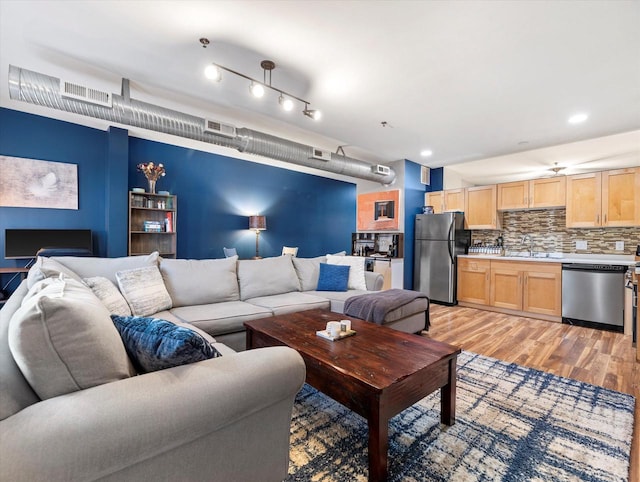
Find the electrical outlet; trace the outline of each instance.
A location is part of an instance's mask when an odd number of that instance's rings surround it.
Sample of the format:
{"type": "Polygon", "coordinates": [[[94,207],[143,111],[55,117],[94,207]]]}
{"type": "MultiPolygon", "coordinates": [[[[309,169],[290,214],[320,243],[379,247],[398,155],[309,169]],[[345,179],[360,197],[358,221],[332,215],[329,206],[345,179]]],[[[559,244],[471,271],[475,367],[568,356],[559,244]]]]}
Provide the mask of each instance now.
{"type": "Polygon", "coordinates": [[[615,250],[618,251],[624,251],[624,241],[616,241],[615,244],[615,250]]]}
{"type": "Polygon", "coordinates": [[[576,248],[576,250],[586,250],[587,248],[587,241],[585,240],[577,240],[575,244],[576,248]]]}

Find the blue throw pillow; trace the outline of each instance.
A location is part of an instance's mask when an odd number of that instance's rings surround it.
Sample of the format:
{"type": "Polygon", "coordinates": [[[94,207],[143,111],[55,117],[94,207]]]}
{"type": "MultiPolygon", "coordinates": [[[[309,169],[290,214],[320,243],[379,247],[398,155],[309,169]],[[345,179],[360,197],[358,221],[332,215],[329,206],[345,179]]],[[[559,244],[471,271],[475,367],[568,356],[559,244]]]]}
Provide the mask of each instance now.
{"type": "Polygon", "coordinates": [[[111,317],[123,340],[127,353],[138,373],[146,373],[222,356],[201,334],[189,329],[161,319],[145,317],[112,315],[111,317]]]}
{"type": "Polygon", "coordinates": [[[317,288],[318,291],[347,291],[348,287],[348,284],[350,265],[337,265],[322,263],[320,263],[319,278],[317,288]]]}

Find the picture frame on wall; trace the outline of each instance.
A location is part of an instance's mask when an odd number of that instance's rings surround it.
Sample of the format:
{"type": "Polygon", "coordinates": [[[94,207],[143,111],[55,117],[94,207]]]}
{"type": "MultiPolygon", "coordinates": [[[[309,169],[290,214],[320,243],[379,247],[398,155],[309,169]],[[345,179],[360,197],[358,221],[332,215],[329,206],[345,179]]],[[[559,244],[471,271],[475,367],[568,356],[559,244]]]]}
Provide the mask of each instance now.
{"type": "Polygon", "coordinates": [[[357,200],[357,231],[397,231],[399,228],[399,204],[400,190],[394,190],[392,191],[386,191],[366,193],[358,195],[357,200]]]}
{"type": "Polygon", "coordinates": [[[0,203],[0,207],[42,208],[78,210],[78,177],[76,164],[4,156],[0,156],[0,203]]]}

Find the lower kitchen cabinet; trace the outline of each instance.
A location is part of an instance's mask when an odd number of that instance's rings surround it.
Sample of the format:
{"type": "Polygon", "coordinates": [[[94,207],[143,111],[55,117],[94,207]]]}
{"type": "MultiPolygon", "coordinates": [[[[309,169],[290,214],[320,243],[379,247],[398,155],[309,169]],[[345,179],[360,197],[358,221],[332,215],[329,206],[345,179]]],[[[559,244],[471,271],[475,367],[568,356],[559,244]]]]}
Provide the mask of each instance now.
{"type": "Polygon", "coordinates": [[[490,305],[490,274],[491,260],[462,258],[458,258],[458,283],[457,296],[458,300],[475,304],[490,305]]]}
{"type": "Polygon", "coordinates": [[[541,318],[561,321],[561,263],[508,261],[480,259],[458,258],[458,302],[485,306],[489,309],[494,308],[498,311],[506,311],[510,313],[520,313],[526,316],[542,315],[541,318]]]}
{"type": "Polygon", "coordinates": [[[491,294],[490,301],[491,306],[530,313],[535,313],[553,316],[561,316],[561,267],[560,263],[522,262],[501,261],[491,260],[491,285],[490,290],[491,294]]]}

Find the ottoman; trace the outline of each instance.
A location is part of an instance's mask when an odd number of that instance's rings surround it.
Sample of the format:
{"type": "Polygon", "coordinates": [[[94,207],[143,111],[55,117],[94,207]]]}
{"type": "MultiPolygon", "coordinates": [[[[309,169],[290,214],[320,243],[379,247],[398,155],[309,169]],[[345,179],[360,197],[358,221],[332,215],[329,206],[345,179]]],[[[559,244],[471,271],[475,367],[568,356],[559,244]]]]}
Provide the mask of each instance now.
{"type": "Polygon", "coordinates": [[[419,333],[429,328],[429,298],[423,293],[410,290],[392,289],[383,291],[353,296],[347,299],[344,304],[344,313],[347,315],[384,325],[408,333],[419,333]]]}

